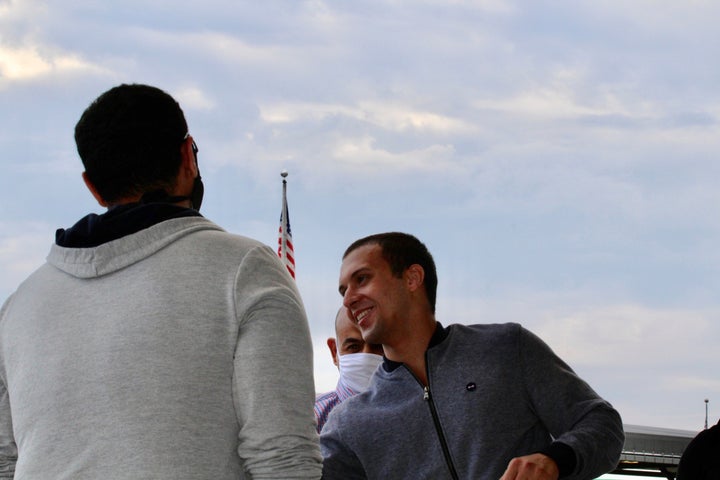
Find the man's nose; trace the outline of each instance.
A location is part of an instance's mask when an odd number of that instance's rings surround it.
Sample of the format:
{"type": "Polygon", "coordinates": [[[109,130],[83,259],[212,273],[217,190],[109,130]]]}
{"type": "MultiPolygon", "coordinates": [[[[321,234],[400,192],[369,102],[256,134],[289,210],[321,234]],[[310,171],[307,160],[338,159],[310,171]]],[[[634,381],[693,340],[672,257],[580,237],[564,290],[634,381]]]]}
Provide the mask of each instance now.
{"type": "Polygon", "coordinates": [[[356,299],[356,295],[355,291],[353,287],[348,286],[344,293],[343,298],[343,304],[350,312],[351,314],[351,307],[355,301],[356,299]]]}

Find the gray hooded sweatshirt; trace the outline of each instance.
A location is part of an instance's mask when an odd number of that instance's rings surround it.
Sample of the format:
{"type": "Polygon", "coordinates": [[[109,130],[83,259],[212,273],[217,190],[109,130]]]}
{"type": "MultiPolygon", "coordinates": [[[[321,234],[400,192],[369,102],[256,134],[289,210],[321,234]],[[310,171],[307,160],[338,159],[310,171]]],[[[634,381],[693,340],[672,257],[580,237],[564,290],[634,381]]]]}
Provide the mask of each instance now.
{"type": "Polygon", "coordinates": [[[313,414],[314,395],[311,342],[305,313],[297,288],[272,249],[248,238],[232,235],[200,216],[170,219],[92,248],[52,247],[46,264],[33,273],[4,304],[0,317],[0,478],[33,479],[302,479],[319,478],[321,465],[313,414]]]}

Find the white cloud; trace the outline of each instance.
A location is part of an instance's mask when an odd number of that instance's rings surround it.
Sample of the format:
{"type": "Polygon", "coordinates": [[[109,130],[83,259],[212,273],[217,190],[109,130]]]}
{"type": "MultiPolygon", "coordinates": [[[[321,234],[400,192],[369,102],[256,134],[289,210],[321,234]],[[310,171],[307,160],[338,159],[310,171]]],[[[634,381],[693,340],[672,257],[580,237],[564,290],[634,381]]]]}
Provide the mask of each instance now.
{"type": "Polygon", "coordinates": [[[262,46],[253,45],[234,36],[218,32],[189,33],[180,35],[161,32],[147,32],[147,36],[154,37],[165,42],[175,43],[179,40],[193,50],[202,51],[215,56],[235,61],[240,60],[248,62],[268,62],[281,55],[284,50],[282,47],[262,46]]]}
{"type": "Polygon", "coordinates": [[[85,60],[80,53],[65,50],[43,37],[45,22],[53,16],[51,7],[44,2],[32,0],[15,0],[0,5],[0,66],[0,87],[7,83],[25,81],[57,74],[79,74],[83,73],[108,74],[106,70],[85,60]]]}
{"type": "Polygon", "coordinates": [[[46,74],[52,70],[52,65],[40,56],[34,48],[12,49],[5,47],[0,47],[0,75],[10,79],[24,79],[46,74]]]}
{"type": "Polygon", "coordinates": [[[216,105],[216,101],[208,95],[208,93],[197,87],[183,87],[173,92],[173,96],[180,104],[185,109],[212,110],[216,105]]]}
{"type": "Polygon", "coordinates": [[[419,110],[402,105],[383,103],[375,101],[370,102],[366,101],[359,103],[359,111],[355,117],[367,120],[390,131],[398,131],[413,130],[423,132],[433,132],[439,134],[465,134],[472,133],[475,129],[464,120],[432,112],[419,110]]]}
{"type": "Polygon", "coordinates": [[[66,74],[77,75],[85,73],[98,74],[109,74],[110,72],[104,68],[83,60],[79,55],[62,53],[58,54],[43,52],[36,46],[29,46],[14,48],[0,45],[0,77],[5,77],[3,83],[10,81],[20,81],[60,74],[66,74]]]}
{"type": "Polygon", "coordinates": [[[302,120],[312,120],[316,121],[334,115],[344,115],[354,117],[356,116],[356,110],[352,108],[340,105],[326,104],[320,104],[305,102],[285,102],[281,103],[263,103],[259,107],[262,120],[271,124],[279,124],[296,122],[302,120]]]}
{"type": "Polygon", "coordinates": [[[202,59],[212,58],[223,64],[231,66],[233,70],[240,68],[256,68],[260,66],[274,70],[286,70],[302,66],[302,47],[290,44],[253,43],[237,36],[220,31],[214,31],[210,30],[181,32],[166,30],[142,28],[132,28],[131,34],[136,42],[153,48],[162,50],[171,55],[179,50],[188,55],[199,55],[202,59]]]}
{"type": "Polygon", "coordinates": [[[329,6],[333,4],[322,0],[306,0],[302,3],[302,7],[305,14],[305,20],[311,20],[314,25],[318,25],[333,26],[337,24],[338,20],[337,14],[329,6]]]}
{"type": "Polygon", "coordinates": [[[657,115],[656,109],[653,105],[633,97],[632,102],[621,96],[625,93],[621,85],[611,85],[597,84],[587,64],[563,64],[550,69],[541,83],[520,84],[518,92],[507,94],[502,97],[493,96],[475,100],[472,104],[475,108],[493,110],[508,113],[514,116],[547,119],[565,119],[586,116],[638,116],[643,117],[657,115]]]}
{"type": "Polygon", "coordinates": [[[449,6],[456,6],[470,8],[493,13],[500,13],[507,14],[517,12],[517,8],[512,2],[505,0],[424,0],[424,3],[432,5],[449,6]]]}
{"type": "MultiPolygon", "coordinates": [[[[662,386],[669,389],[676,389],[681,391],[685,391],[712,392],[710,391],[720,392],[720,379],[714,376],[710,377],[704,376],[698,376],[690,374],[686,375],[679,375],[676,374],[667,376],[663,379],[662,386]]],[[[717,363],[711,363],[706,366],[713,368],[717,363]]]]}
{"type": "Polygon", "coordinates": [[[580,365],[610,366],[632,368],[651,368],[674,367],[686,362],[712,362],[716,365],[720,358],[720,353],[694,348],[709,338],[717,336],[720,312],[711,310],[652,308],[631,304],[604,306],[567,312],[546,311],[541,313],[543,319],[536,328],[537,332],[569,360],[580,365]]]}
{"type": "Polygon", "coordinates": [[[634,25],[637,30],[660,32],[664,35],[671,34],[676,35],[685,40],[690,40],[706,31],[706,28],[715,29],[715,20],[720,14],[720,6],[715,0],[688,0],[682,3],[674,2],[658,2],[654,0],[636,0],[632,2],[628,2],[621,0],[611,0],[602,2],[582,2],[582,7],[590,18],[595,18],[603,23],[613,24],[613,19],[623,19],[634,25]],[[687,28],[691,25],[696,26],[691,31],[687,28]]]}
{"type": "Polygon", "coordinates": [[[263,120],[269,123],[288,123],[311,120],[317,121],[334,116],[345,116],[381,127],[389,131],[400,132],[408,131],[431,132],[438,134],[467,134],[474,131],[475,127],[461,119],[433,112],[420,110],[410,107],[397,104],[366,100],[357,102],[357,106],[300,102],[292,103],[265,103],[260,106],[261,116],[263,120]]]}
{"type": "Polygon", "coordinates": [[[35,18],[44,17],[48,10],[47,5],[43,2],[35,0],[5,0],[0,3],[0,21],[5,22],[23,22],[35,18]]]}
{"type": "Polygon", "coordinates": [[[441,172],[446,175],[451,171],[457,171],[459,167],[453,160],[454,148],[450,145],[433,145],[425,148],[395,153],[376,147],[375,140],[371,137],[367,136],[359,139],[347,139],[342,143],[336,146],[332,153],[333,157],[341,162],[355,173],[365,172],[375,176],[380,168],[386,175],[396,172],[409,171],[415,174],[433,172],[441,172]]]}
{"type": "Polygon", "coordinates": [[[585,105],[578,101],[573,92],[567,89],[540,87],[539,88],[522,92],[507,99],[491,100],[479,100],[473,103],[477,108],[484,109],[498,110],[516,115],[552,118],[568,118],[585,115],[625,115],[629,113],[619,101],[611,95],[607,95],[602,105],[585,105]]]}

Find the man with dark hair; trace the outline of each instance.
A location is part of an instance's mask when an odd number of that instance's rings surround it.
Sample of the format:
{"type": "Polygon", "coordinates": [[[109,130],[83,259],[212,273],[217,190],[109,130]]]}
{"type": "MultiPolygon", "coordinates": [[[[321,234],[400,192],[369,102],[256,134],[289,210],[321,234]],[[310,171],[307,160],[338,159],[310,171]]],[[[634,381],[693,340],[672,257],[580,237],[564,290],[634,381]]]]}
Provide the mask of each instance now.
{"type": "Polygon", "coordinates": [[[411,235],[395,232],[370,236],[353,243],[343,255],[338,290],[366,342],[383,344],[385,360],[373,377],[367,391],[345,401],[332,411],[321,435],[324,479],[433,479],[516,480],[523,479],[593,479],[617,466],[624,439],[620,415],[601,398],[536,336],[518,324],[456,325],[443,326],[435,319],[434,304],[437,282],[434,262],[425,245],[411,235]]]}
{"type": "Polygon", "coordinates": [[[347,257],[349,253],[363,246],[370,244],[376,244],[381,247],[380,252],[383,258],[388,264],[393,275],[399,278],[411,265],[416,264],[422,267],[425,272],[423,286],[432,314],[435,314],[436,294],[438,282],[436,268],[432,257],[425,245],[411,235],[396,233],[383,233],[368,236],[357,240],[346,249],[342,259],[347,257]]]}
{"type": "Polygon", "coordinates": [[[58,230],[46,263],[31,275],[4,304],[0,313],[0,477],[32,479],[243,479],[319,479],[321,464],[312,407],[314,396],[311,342],[303,305],[295,284],[272,249],[252,239],[229,234],[199,214],[203,190],[197,163],[197,149],[178,102],[162,90],[144,85],[120,85],[103,94],[86,109],[75,128],[76,144],[85,168],[83,180],[107,213],[86,215],[71,228],[58,230]]]}
{"type": "MultiPolygon", "coordinates": [[[[184,142],[191,145],[187,140],[188,127],[180,106],[170,97],[153,87],[145,85],[127,85],[104,93],[83,113],[75,128],[75,137],[77,148],[85,169],[83,176],[97,191],[104,203],[125,203],[123,199],[141,195],[152,190],[172,190],[181,164],[181,150],[177,147],[184,142]]],[[[199,211],[199,204],[194,208],[199,211]]]]}

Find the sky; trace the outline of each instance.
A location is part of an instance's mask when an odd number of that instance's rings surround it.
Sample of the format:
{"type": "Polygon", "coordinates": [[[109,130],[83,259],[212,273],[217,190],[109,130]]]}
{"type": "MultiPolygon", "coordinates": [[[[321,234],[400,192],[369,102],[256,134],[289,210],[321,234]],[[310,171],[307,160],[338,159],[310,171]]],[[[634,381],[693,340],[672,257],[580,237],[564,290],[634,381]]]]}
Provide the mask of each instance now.
{"type": "Polygon", "coordinates": [[[288,170],[288,200],[296,257],[297,283],[304,300],[313,339],[316,389],[332,390],[338,377],[325,343],[341,300],[336,288],[342,253],[358,237],[386,231],[404,231],[418,236],[434,255],[439,275],[437,318],[442,324],[518,322],[539,335],[632,424],[696,431],[704,426],[706,397],[711,424],[720,418],[720,252],[720,188],[720,88],[719,39],[720,3],[714,1],[536,0],[239,1],[233,0],[125,2],[0,0],[0,297],[4,300],[28,274],[44,262],[57,228],[70,226],[87,213],[103,211],[85,188],[72,131],[83,110],[101,93],[121,83],[146,83],[162,88],[179,100],[200,150],[198,158],[206,189],[202,213],[231,232],[253,237],[275,247],[281,204],[281,170],[288,170]]]}

